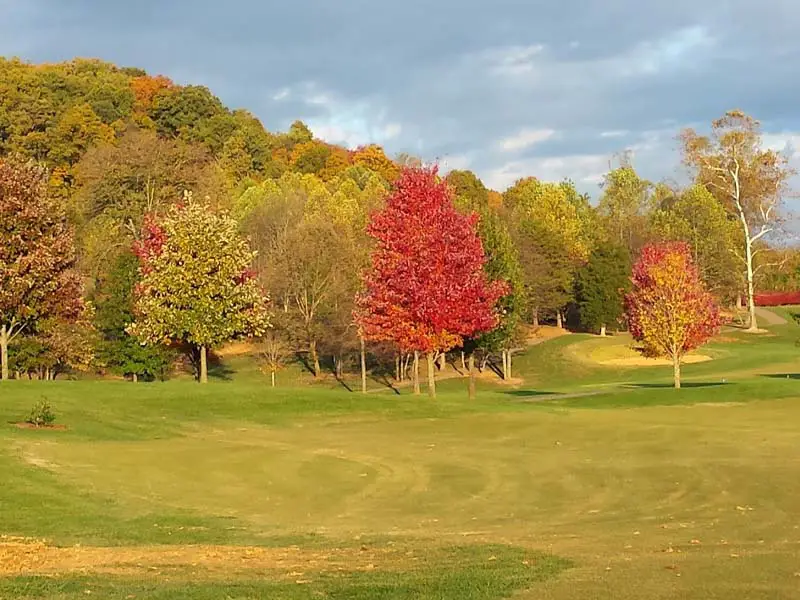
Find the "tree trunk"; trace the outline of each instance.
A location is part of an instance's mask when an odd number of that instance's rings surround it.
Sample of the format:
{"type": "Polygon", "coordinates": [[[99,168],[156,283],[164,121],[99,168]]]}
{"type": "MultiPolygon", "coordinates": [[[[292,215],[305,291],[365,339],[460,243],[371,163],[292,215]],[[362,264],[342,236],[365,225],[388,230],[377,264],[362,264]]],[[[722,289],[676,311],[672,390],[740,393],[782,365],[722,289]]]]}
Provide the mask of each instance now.
{"type": "Polygon", "coordinates": [[[439,363],[439,370],[442,371],[446,368],[446,354],[445,352],[441,352],[438,357],[439,363]]]}
{"type": "Polygon", "coordinates": [[[134,383],[138,383],[138,374],[136,373],[132,373],[132,382],[134,383]]]}
{"type": "Polygon", "coordinates": [[[510,348],[507,352],[507,375],[506,379],[509,380],[513,377],[512,366],[512,356],[513,352],[510,348]]]}
{"type": "Polygon", "coordinates": [[[395,357],[395,379],[398,383],[402,381],[402,375],[401,371],[402,365],[402,358],[400,353],[397,353],[395,357]]]}
{"type": "Polygon", "coordinates": [[[681,371],[680,358],[676,352],[673,356],[674,383],[674,388],[677,389],[681,388],[681,371]]]}
{"type": "Polygon", "coordinates": [[[538,309],[533,309],[533,326],[535,327],[539,327],[539,318],[538,309]]]}
{"type": "Polygon", "coordinates": [[[466,371],[467,369],[466,363],[465,360],[465,352],[463,351],[461,351],[461,366],[463,371],[466,371]]]}
{"type": "Polygon", "coordinates": [[[271,373],[271,387],[275,388],[274,387],[276,386],[276,375],[275,370],[272,370],[271,373]]]}
{"type": "Polygon", "coordinates": [[[476,396],[476,384],[475,363],[474,352],[469,354],[468,379],[468,394],[469,400],[474,400],[476,396]]]}
{"type": "Polygon", "coordinates": [[[556,312],[557,320],[557,328],[559,329],[563,329],[563,323],[561,311],[560,310],[556,312]]]}
{"type": "Polygon", "coordinates": [[[204,384],[208,382],[207,353],[207,349],[206,346],[200,346],[200,372],[199,376],[200,383],[204,384]]]}
{"type": "MultiPolygon", "coordinates": [[[[754,277],[752,239],[746,217],[742,209],[737,195],[737,206],[739,210],[740,221],[742,225],[745,238],[747,281],[747,296],[749,315],[749,324],[748,331],[758,331],[755,307],[754,296],[754,277]]],[[[739,188],[737,180],[737,193],[739,188]]]]}
{"type": "Polygon", "coordinates": [[[428,384],[428,394],[431,399],[436,399],[435,372],[435,357],[433,352],[429,352],[427,355],[427,362],[428,384]]]}
{"type": "Polygon", "coordinates": [[[507,381],[508,377],[508,354],[506,350],[502,350],[502,379],[507,381]]]}
{"type": "Polygon", "coordinates": [[[741,294],[737,294],[735,308],[740,311],[743,307],[743,299],[741,294]]]}
{"type": "Polygon", "coordinates": [[[316,340],[311,340],[309,343],[309,352],[313,367],[314,377],[319,377],[321,373],[321,368],[317,351],[317,344],[316,340]]]}
{"type": "Polygon", "coordinates": [[[414,352],[413,369],[412,378],[413,376],[413,385],[414,395],[420,395],[420,388],[419,365],[419,352],[415,350],[414,352]]]}
{"type": "Polygon", "coordinates": [[[363,336],[360,339],[361,377],[361,389],[362,393],[367,393],[367,382],[366,363],[366,359],[365,342],[363,336]]]}
{"type": "Polygon", "coordinates": [[[600,335],[601,337],[605,337],[606,335],[606,326],[605,324],[601,326],[600,331],[600,335]]]}
{"type": "Polygon", "coordinates": [[[3,325],[0,329],[0,359],[2,362],[2,380],[9,380],[8,348],[9,340],[9,333],[7,325],[3,325]]]}

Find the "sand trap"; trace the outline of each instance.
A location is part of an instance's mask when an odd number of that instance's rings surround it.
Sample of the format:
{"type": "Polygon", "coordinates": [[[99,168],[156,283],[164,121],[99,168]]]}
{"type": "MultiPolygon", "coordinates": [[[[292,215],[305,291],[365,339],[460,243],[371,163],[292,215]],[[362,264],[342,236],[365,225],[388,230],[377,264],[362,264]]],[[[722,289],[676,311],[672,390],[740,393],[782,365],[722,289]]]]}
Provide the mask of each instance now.
{"type": "MultiPolygon", "coordinates": [[[[642,356],[636,357],[620,358],[598,361],[601,364],[611,366],[635,367],[639,366],[643,367],[672,365],[672,360],[661,358],[646,358],[642,356]]],[[[706,355],[693,354],[683,357],[682,364],[687,364],[705,362],[713,359],[706,355]]]]}

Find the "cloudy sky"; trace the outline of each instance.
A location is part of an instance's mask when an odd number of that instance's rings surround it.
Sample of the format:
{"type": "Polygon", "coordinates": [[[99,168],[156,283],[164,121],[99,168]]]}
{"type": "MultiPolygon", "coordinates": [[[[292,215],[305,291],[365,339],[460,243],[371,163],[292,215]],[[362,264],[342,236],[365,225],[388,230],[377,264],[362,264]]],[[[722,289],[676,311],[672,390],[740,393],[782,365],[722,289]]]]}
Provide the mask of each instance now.
{"type": "Polygon", "coordinates": [[[35,61],[59,61],[77,56],[96,57],[166,75],[179,82],[207,85],[230,106],[248,108],[271,129],[285,129],[296,117],[305,120],[320,138],[353,146],[370,142],[382,143],[390,153],[408,152],[451,168],[473,168],[490,186],[501,190],[525,174],[557,180],[568,176],[592,194],[615,152],[632,149],[635,166],[647,177],[681,179],[674,135],[683,126],[702,127],[729,108],[741,108],[762,120],[767,145],[790,151],[800,125],[796,66],[800,57],[800,3],[796,0],[406,0],[213,0],[0,0],[0,53],[35,61]]]}

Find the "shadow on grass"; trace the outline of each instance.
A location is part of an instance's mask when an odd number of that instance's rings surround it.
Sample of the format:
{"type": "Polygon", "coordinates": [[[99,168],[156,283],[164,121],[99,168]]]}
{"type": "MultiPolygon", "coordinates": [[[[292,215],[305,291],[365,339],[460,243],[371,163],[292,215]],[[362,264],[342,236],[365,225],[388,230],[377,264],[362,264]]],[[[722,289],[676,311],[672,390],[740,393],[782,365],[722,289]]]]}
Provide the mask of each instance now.
{"type": "Polygon", "coordinates": [[[783,374],[763,374],[759,376],[761,377],[775,379],[800,380],[800,373],[785,373],[783,374]]]}
{"type": "Polygon", "coordinates": [[[552,392],[529,390],[514,390],[512,391],[506,391],[502,392],[503,394],[516,397],[524,398],[542,396],[557,396],[560,395],[552,392]]]}

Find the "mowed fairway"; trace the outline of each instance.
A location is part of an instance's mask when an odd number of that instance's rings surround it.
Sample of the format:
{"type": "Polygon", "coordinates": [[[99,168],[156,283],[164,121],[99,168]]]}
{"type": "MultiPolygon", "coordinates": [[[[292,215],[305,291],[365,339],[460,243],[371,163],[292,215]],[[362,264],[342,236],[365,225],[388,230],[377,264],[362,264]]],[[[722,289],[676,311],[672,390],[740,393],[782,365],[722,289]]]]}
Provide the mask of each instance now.
{"type": "Polygon", "coordinates": [[[27,431],[6,424],[0,433],[0,532],[10,536],[0,541],[0,598],[385,598],[389,599],[596,598],[800,598],[800,383],[796,325],[785,324],[758,338],[733,333],[707,350],[714,359],[685,367],[689,387],[678,392],[661,386],[670,376],[669,367],[624,369],[595,366],[576,357],[582,344],[620,344],[581,336],[545,342],[517,360],[526,383],[514,389],[483,385],[478,401],[469,404],[460,379],[446,382],[439,400],[378,392],[364,396],[336,390],[305,388],[271,390],[255,382],[215,382],[204,388],[188,382],[142,385],[108,382],[16,383],[2,387],[3,422],[23,417],[30,405],[46,393],[68,431],[27,431]]]}

